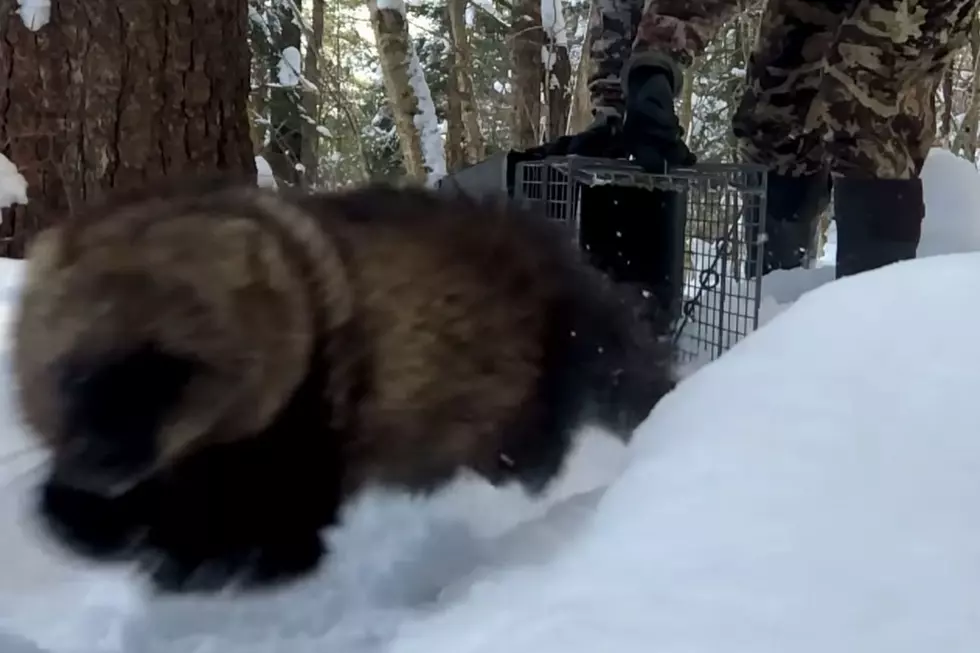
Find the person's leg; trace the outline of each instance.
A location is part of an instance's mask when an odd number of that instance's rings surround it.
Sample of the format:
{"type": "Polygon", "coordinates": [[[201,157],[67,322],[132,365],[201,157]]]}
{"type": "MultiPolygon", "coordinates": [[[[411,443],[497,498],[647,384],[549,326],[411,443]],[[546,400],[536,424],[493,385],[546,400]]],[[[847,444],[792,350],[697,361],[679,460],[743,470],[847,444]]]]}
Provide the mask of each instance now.
{"type": "Polygon", "coordinates": [[[577,154],[615,157],[632,155],[641,166],[650,171],[661,171],[668,165],[690,165],[696,160],[686,146],[674,106],[675,99],[683,87],[683,71],[740,7],[740,0],[645,0],[606,0],[597,0],[589,25],[591,68],[588,85],[595,118],[592,124],[580,134],[563,138],[534,150],[535,155],[577,154]]]}
{"type": "Polygon", "coordinates": [[[835,177],[834,201],[838,235],[837,276],[846,276],[915,257],[925,212],[920,172],[935,137],[934,91],[956,51],[966,43],[969,26],[978,8],[979,0],[863,0],[854,15],[844,22],[837,45],[828,54],[825,78],[818,101],[813,104],[810,120],[825,122],[835,135],[829,145],[835,177]]]}
{"type": "Polygon", "coordinates": [[[668,166],[690,165],[696,160],[684,142],[682,129],[676,115],[675,102],[684,85],[684,70],[705,48],[741,6],[740,0],[647,0],[639,22],[629,58],[623,67],[621,77],[626,104],[624,135],[627,147],[640,165],[650,171],[664,171],[668,166]]]}
{"type": "Polygon", "coordinates": [[[855,0],[844,0],[816,2],[809,0],[770,0],[764,12],[757,42],[749,61],[745,92],[733,119],[733,131],[738,140],[743,160],[765,166],[769,169],[764,243],[760,271],[756,254],[757,230],[750,229],[749,273],[759,270],[763,275],[775,269],[791,269],[801,266],[814,239],[819,216],[829,204],[831,187],[824,142],[826,128],[818,121],[807,122],[812,105],[820,89],[825,53],[832,47],[841,25],[855,7],[855,0]]]}
{"type": "Polygon", "coordinates": [[[586,83],[589,94],[593,119],[587,127],[577,133],[566,135],[537,147],[525,151],[524,155],[532,158],[573,154],[614,159],[626,158],[628,154],[623,142],[622,133],[625,104],[620,76],[624,63],[628,60],[644,0],[596,0],[590,10],[587,38],[589,50],[589,68],[586,75],[586,83]]]}
{"type": "Polygon", "coordinates": [[[643,0],[596,0],[590,14],[587,39],[589,43],[590,66],[587,83],[594,116],[615,115],[621,119],[625,111],[625,103],[620,76],[623,66],[629,58],[643,6],[643,0]]]}

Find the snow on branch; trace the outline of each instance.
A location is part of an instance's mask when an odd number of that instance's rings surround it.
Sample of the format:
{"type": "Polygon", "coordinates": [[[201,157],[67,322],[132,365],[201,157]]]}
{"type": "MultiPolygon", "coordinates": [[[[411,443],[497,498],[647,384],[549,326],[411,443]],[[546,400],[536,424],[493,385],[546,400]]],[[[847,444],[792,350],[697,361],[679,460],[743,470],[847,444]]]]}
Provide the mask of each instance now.
{"type": "Polygon", "coordinates": [[[477,7],[484,12],[502,24],[509,27],[509,23],[497,9],[494,5],[493,0],[473,0],[472,6],[477,7]]]}
{"type": "Polygon", "coordinates": [[[283,87],[296,87],[300,82],[301,60],[301,55],[299,49],[293,46],[288,46],[282,51],[278,67],[278,78],[279,84],[283,87]]]}
{"type": "Polygon", "coordinates": [[[51,0],[18,0],[19,8],[18,13],[25,26],[32,31],[38,31],[50,21],[51,11],[51,0]]]}
{"type": "Polygon", "coordinates": [[[549,41],[555,45],[561,47],[568,47],[567,25],[565,21],[563,5],[563,0],[541,0],[541,17],[543,30],[549,37],[549,41]]]}
{"type": "Polygon", "coordinates": [[[4,155],[0,153],[0,210],[18,204],[26,205],[28,201],[27,193],[28,185],[26,180],[15,165],[4,155]]]}
{"type": "Polygon", "coordinates": [[[414,122],[418,130],[422,149],[423,161],[427,174],[427,183],[434,186],[436,182],[447,174],[445,155],[445,149],[433,99],[415,48],[414,44],[410,42],[410,59],[408,67],[409,82],[415,93],[418,103],[418,110],[414,118],[414,122]]]}

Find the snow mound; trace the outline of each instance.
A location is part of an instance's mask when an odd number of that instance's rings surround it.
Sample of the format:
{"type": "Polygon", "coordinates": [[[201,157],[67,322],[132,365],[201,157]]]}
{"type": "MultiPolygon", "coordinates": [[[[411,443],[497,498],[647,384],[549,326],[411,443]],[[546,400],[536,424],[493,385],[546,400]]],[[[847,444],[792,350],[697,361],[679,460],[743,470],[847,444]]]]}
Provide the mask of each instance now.
{"type": "MultiPolygon", "coordinates": [[[[944,149],[932,148],[922,171],[926,211],[918,253],[919,258],[947,254],[980,251],[980,174],[973,163],[944,149]]],[[[824,249],[815,266],[808,269],[780,270],[771,272],[763,278],[761,290],[758,295],[760,299],[759,326],[764,325],[805,294],[835,279],[835,261],[837,242],[836,223],[831,223],[824,249]]],[[[697,333],[702,324],[717,324],[719,317],[719,295],[711,294],[699,306],[683,340],[685,348],[692,351],[698,350],[697,333]]],[[[724,297],[755,297],[756,293],[751,282],[729,280],[724,297]]],[[[725,328],[740,333],[750,332],[748,316],[737,315],[725,318],[725,328]]],[[[691,244],[696,261],[711,261],[713,246],[703,240],[691,244]]],[[[687,281],[687,292],[692,295],[697,291],[696,276],[687,281]]],[[[710,356],[701,356],[692,364],[691,369],[699,369],[710,356]]]]}
{"type": "Polygon", "coordinates": [[[768,275],[763,286],[771,311],[763,328],[683,382],[648,418],[629,451],[596,432],[587,435],[560,484],[540,502],[466,478],[429,501],[370,491],[348,511],[342,527],[330,534],[334,556],[318,576],[288,589],[245,597],[151,599],[125,568],[94,567],[66,557],[40,536],[28,514],[30,490],[43,461],[15,419],[5,356],[10,307],[20,285],[21,263],[0,264],[0,540],[0,650],[4,653],[258,653],[338,650],[347,653],[409,653],[558,652],[811,653],[842,650],[864,653],[965,653],[980,650],[980,523],[973,516],[980,497],[980,441],[973,437],[975,388],[980,387],[980,344],[971,336],[977,310],[962,294],[980,283],[980,254],[940,254],[980,246],[976,171],[967,163],[935,150],[926,166],[928,214],[923,246],[930,257],[832,283],[833,266],[768,275]]]}
{"type": "Polygon", "coordinates": [[[919,250],[919,256],[929,256],[976,251],[980,249],[980,174],[973,163],[948,151],[936,148],[931,151],[922,172],[927,210],[919,250]]]}
{"type": "Polygon", "coordinates": [[[638,435],[630,464],[602,498],[590,527],[545,564],[533,570],[502,572],[470,588],[465,600],[404,628],[392,653],[432,651],[542,653],[682,651],[689,653],[739,653],[855,651],[870,653],[973,652],[980,648],[980,522],[974,517],[980,498],[980,441],[975,436],[976,388],[980,386],[980,344],[968,330],[980,311],[962,301],[962,290],[980,285],[980,254],[931,257],[816,288],[720,359],[689,378],[655,410],[638,435]]]}

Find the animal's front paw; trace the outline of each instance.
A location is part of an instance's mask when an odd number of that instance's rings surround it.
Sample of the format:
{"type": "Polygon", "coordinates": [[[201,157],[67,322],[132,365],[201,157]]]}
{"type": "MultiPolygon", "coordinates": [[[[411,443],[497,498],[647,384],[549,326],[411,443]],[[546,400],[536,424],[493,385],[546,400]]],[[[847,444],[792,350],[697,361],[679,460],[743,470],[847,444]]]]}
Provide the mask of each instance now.
{"type": "Polygon", "coordinates": [[[59,543],[78,555],[103,560],[120,560],[131,556],[142,538],[144,530],[134,496],[108,498],[48,481],[41,487],[38,502],[38,513],[45,528],[59,543]]]}
{"type": "Polygon", "coordinates": [[[256,589],[294,580],[315,570],[325,552],[323,542],[316,532],[253,547],[228,546],[221,554],[204,542],[198,548],[187,542],[176,548],[148,550],[141,563],[155,588],[164,593],[212,593],[231,587],[242,589],[256,589]]]}

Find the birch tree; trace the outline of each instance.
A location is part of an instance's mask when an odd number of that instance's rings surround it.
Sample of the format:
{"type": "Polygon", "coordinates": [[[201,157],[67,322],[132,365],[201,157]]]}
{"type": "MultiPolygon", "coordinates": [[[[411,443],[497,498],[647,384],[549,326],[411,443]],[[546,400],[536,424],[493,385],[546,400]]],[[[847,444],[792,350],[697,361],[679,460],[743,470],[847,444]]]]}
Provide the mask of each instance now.
{"type": "Polygon", "coordinates": [[[477,163],[484,158],[485,148],[475,101],[472,77],[472,60],[467,30],[465,22],[466,0],[448,0],[448,5],[452,45],[452,73],[454,94],[459,104],[459,113],[462,121],[466,163],[477,163]]]}
{"type": "Polygon", "coordinates": [[[414,45],[411,39],[403,0],[369,0],[368,5],[379,53],[385,86],[401,148],[405,170],[410,179],[433,184],[446,173],[444,147],[432,97],[414,45]]]}

